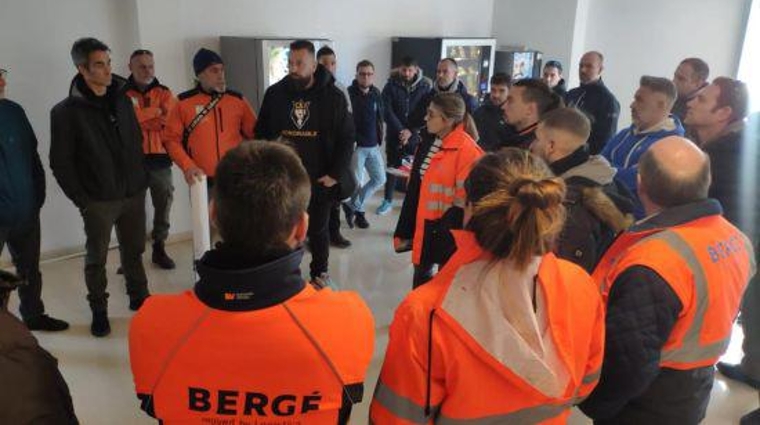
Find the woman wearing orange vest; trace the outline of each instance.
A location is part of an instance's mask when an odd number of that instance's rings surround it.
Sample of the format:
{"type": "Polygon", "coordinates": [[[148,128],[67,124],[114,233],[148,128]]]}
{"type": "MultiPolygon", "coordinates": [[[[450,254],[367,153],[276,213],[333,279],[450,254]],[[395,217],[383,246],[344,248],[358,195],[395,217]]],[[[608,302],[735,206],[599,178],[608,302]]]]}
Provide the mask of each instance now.
{"type": "Polygon", "coordinates": [[[223,241],[197,261],[197,269],[200,279],[193,289],[180,294],[155,295],[149,298],[132,320],[129,333],[130,359],[137,394],[145,411],[166,424],[293,424],[339,425],[348,423],[352,405],[362,400],[364,377],[373,353],[374,323],[368,307],[356,293],[319,288],[303,281],[300,270],[308,219],[306,210],[310,195],[311,183],[300,159],[290,147],[274,142],[245,142],[229,152],[219,164],[211,212],[223,241]]]}
{"type": "Polygon", "coordinates": [[[413,291],[397,310],[391,327],[389,344],[370,410],[371,422],[375,424],[566,424],[571,407],[587,396],[596,384],[603,355],[604,322],[602,301],[588,274],[578,266],[557,258],[550,252],[552,242],[564,225],[564,183],[552,176],[546,165],[538,158],[523,150],[508,148],[498,153],[488,154],[475,165],[466,181],[465,231],[454,231],[458,250],[432,281],[413,291]]]}
{"type": "MultiPolygon", "coordinates": [[[[465,103],[459,94],[441,93],[433,98],[428,108],[425,118],[428,133],[436,138],[428,150],[420,150],[415,159],[416,170],[421,180],[416,208],[415,228],[412,244],[412,260],[415,267],[413,284],[414,288],[432,279],[434,265],[443,265],[453,252],[454,242],[448,230],[455,228],[461,228],[464,203],[464,182],[473,163],[484,154],[477,144],[478,134],[471,116],[466,111],[465,103]]],[[[397,247],[404,243],[396,238],[394,242],[397,247]]]]}

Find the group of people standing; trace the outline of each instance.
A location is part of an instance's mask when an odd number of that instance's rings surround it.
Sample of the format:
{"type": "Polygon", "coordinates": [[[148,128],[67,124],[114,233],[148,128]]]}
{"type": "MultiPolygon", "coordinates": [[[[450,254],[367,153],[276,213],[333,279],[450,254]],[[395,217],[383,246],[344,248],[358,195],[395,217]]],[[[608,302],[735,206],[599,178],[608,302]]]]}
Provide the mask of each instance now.
{"type": "MultiPolygon", "coordinates": [[[[754,324],[755,227],[741,195],[748,189],[739,166],[752,140],[743,132],[747,98],[744,84],[722,77],[688,96],[684,126],[670,111],[682,94],[677,82],[655,77],[642,77],[631,110],[634,124],[616,135],[619,104],[600,80],[604,57],[598,52],[585,53],[580,63],[581,86],[562,95],[561,64],[550,60],[545,68],[546,81],[494,75],[489,102],[479,107],[459,79],[456,60],[440,60],[434,81],[428,83],[412,58],[404,58],[382,91],[373,86],[374,66],[369,60],[357,63],[355,82],[344,92],[333,77],[335,54],[301,39],[290,44],[288,76],[268,88],[257,116],[242,95],[226,88],[222,57],[201,48],[192,60],[198,86],[176,98],[154,78],[152,53],[139,49],[130,58],[131,77],[126,81],[112,74],[108,46],[88,37],[75,42],[71,55],[78,72],[67,98],[51,110],[51,169],[65,193],[81,211],[86,237],[85,275],[95,337],[109,334],[105,265],[111,230],[115,226],[131,309],[137,310],[129,329],[130,360],[141,409],[165,423],[277,420],[345,424],[363,395],[365,376],[373,353],[374,323],[370,309],[356,293],[335,290],[327,270],[330,244],[346,245],[330,228],[342,209],[350,225],[367,228],[366,199],[386,183],[380,215],[391,209],[396,172],[385,174],[379,147],[384,138],[389,169],[399,167],[402,156],[415,152],[393,241],[397,252],[412,251],[415,290],[400,304],[390,328],[388,348],[369,411],[372,424],[439,423],[565,423],[574,405],[600,424],[660,422],[696,425],[705,417],[716,364],[725,350],[744,295],[746,365],[720,369],[754,386],[751,353],[754,324]],[[210,214],[222,240],[196,263],[199,281],[182,295],[150,295],[141,258],[145,243],[145,194],[149,187],[157,210],[152,261],[163,268],[175,267],[163,248],[172,189],[168,167],[178,163],[189,185],[205,174],[212,190],[210,214]],[[307,244],[312,254],[309,279],[301,278],[300,266],[307,244]],[[370,178],[357,188],[365,168],[370,178]]],[[[13,137],[26,137],[22,178],[1,217],[9,223],[23,222],[39,248],[39,209],[44,198],[44,177],[32,134],[19,106],[2,100],[0,106],[12,111],[13,137]]],[[[41,283],[22,292],[22,316],[29,328],[60,330],[67,324],[45,315],[39,299],[41,283]]],[[[48,414],[63,423],[77,423],[64,382],[54,374],[61,397],[48,414]]],[[[10,246],[22,277],[40,268],[25,268],[15,244],[10,246]]],[[[0,284],[14,284],[13,279],[1,275],[0,284]]]]}

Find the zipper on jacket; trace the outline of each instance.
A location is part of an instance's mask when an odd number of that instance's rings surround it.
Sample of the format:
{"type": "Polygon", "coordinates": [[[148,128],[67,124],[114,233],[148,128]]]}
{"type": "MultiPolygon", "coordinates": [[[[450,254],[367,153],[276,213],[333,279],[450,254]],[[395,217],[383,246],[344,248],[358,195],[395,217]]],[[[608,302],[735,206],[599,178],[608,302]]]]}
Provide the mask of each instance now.
{"type": "Polygon", "coordinates": [[[222,133],[224,132],[224,128],[223,111],[220,105],[220,107],[218,108],[219,112],[220,131],[222,133]]]}

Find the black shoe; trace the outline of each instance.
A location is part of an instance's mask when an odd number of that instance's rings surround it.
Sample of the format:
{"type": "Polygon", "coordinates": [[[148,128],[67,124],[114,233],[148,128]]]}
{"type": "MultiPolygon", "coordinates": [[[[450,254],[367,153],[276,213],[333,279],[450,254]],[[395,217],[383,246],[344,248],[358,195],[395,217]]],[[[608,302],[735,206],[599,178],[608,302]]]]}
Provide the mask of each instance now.
{"type": "Polygon", "coordinates": [[[147,296],[137,297],[139,298],[130,299],[129,305],[129,309],[133,311],[136,311],[140,309],[144,302],[149,296],[150,295],[145,295],[147,296]]]}
{"type": "Polygon", "coordinates": [[[358,212],[358,211],[354,213],[355,217],[355,223],[358,228],[363,229],[369,228],[369,223],[366,219],[364,212],[358,212]]]}
{"type": "Polygon", "coordinates": [[[105,311],[101,312],[93,312],[93,320],[91,326],[91,334],[96,337],[104,337],[110,334],[111,330],[109,321],[107,315],[105,311]]]}
{"type": "Polygon", "coordinates": [[[757,409],[743,416],[742,417],[740,421],[740,425],[760,425],[760,409],[757,409]]]}
{"type": "Polygon", "coordinates": [[[754,388],[760,391],[760,381],[747,375],[741,368],[740,364],[733,365],[723,362],[719,362],[716,366],[719,372],[728,378],[737,381],[741,382],[754,388]]]}
{"type": "Polygon", "coordinates": [[[338,248],[344,249],[350,247],[352,244],[349,240],[344,237],[339,233],[335,234],[330,237],[330,242],[331,246],[338,248]]]}
{"type": "Polygon", "coordinates": [[[346,202],[341,203],[341,204],[345,217],[348,227],[352,229],[354,228],[354,214],[355,214],[352,208],[346,202]]]}
{"type": "Polygon", "coordinates": [[[62,320],[56,319],[45,314],[24,320],[25,324],[29,330],[40,331],[49,331],[53,332],[65,330],[69,328],[69,324],[62,320]]]}
{"type": "Polygon", "coordinates": [[[174,261],[167,254],[163,243],[158,242],[153,244],[152,262],[161,268],[167,270],[175,269],[176,265],[174,261]]]}
{"type": "Polygon", "coordinates": [[[121,266],[119,266],[116,272],[118,276],[119,275],[123,275],[123,267],[121,266]]]}

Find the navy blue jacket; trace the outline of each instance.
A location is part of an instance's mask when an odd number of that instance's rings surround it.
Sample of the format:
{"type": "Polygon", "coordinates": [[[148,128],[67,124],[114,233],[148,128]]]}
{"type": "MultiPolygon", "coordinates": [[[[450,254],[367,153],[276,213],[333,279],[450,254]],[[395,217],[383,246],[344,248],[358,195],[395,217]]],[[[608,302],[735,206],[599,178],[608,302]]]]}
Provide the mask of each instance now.
{"type": "Polygon", "coordinates": [[[384,108],[382,96],[378,88],[373,85],[365,95],[355,79],[348,89],[351,104],[356,136],[357,147],[374,147],[380,145],[382,141],[384,108]]]}
{"type": "Polygon", "coordinates": [[[45,199],[45,173],[37,149],[37,140],[33,130],[22,107],[16,103],[5,99],[0,99],[0,227],[8,227],[26,222],[36,216],[45,199]]]}
{"type": "MultiPolygon", "coordinates": [[[[416,74],[411,82],[407,83],[396,72],[392,73],[382,91],[386,126],[386,146],[387,162],[389,167],[400,167],[403,155],[398,134],[405,129],[409,129],[409,117],[418,105],[431,89],[432,83],[428,78],[424,77],[421,71],[416,74]]],[[[407,146],[414,147],[419,143],[419,136],[417,132],[413,132],[407,146]]]]}
{"type": "Polygon", "coordinates": [[[620,109],[619,103],[615,97],[604,84],[602,80],[600,79],[592,83],[584,84],[569,91],[565,99],[568,107],[575,107],[586,113],[590,120],[592,125],[591,132],[588,142],[590,153],[593,155],[600,153],[609,139],[613,137],[617,132],[617,126],[620,109]]]}

